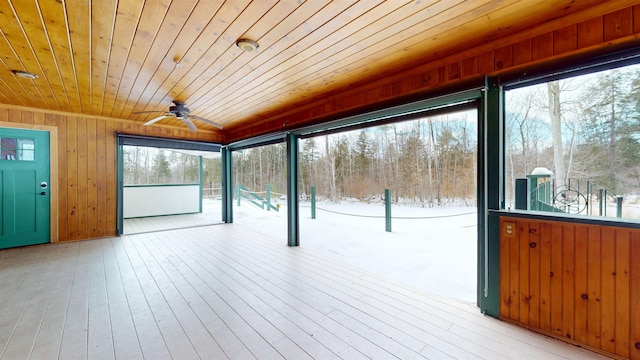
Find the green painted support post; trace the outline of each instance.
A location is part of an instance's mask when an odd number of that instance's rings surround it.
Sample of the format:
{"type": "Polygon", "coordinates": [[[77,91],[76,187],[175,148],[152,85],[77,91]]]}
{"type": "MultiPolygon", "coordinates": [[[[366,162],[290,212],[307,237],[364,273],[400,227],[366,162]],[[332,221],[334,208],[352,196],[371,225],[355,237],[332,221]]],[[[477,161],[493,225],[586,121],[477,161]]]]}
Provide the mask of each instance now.
{"type": "Polygon", "coordinates": [[[203,213],[203,157],[199,155],[199,213],[203,213]]]}
{"type": "Polygon", "coordinates": [[[271,188],[270,184],[267,184],[266,191],[266,199],[267,211],[270,211],[271,209],[271,196],[270,194],[271,188]]]}
{"type": "Polygon", "coordinates": [[[123,180],[124,172],[123,145],[117,142],[117,160],[116,158],[117,166],[117,200],[116,215],[117,219],[116,224],[116,235],[122,235],[123,233],[124,219],[123,215],[124,197],[123,195],[124,191],[124,184],[123,180]]]}
{"type": "Polygon", "coordinates": [[[385,189],[385,208],[386,228],[386,232],[390,232],[392,231],[391,218],[391,190],[389,189],[385,189]]]}
{"type": "Polygon", "coordinates": [[[300,239],[299,224],[299,167],[299,145],[298,136],[291,133],[287,135],[287,187],[288,235],[288,246],[299,246],[300,239]]]}
{"type": "Polygon", "coordinates": [[[312,187],[311,188],[311,217],[312,219],[316,219],[316,187],[314,186],[312,187]]]}
{"type": "Polygon", "coordinates": [[[222,168],[222,221],[226,223],[233,223],[233,211],[232,207],[233,201],[233,189],[232,185],[233,181],[232,176],[232,151],[225,147],[221,148],[222,168]]]}
{"type": "Polygon", "coordinates": [[[482,313],[496,318],[499,317],[500,299],[499,285],[500,281],[500,235],[499,216],[491,216],[489,210],[499,210],[504,208],[504,133],[504,93],[498,78],[485,78],[485,89],[480,109],[478,128],[479,137],[478,150],[478,169],[484,169],[478,175],[477,185],[479,190],[478,195],[478,302],[482,313]]]}

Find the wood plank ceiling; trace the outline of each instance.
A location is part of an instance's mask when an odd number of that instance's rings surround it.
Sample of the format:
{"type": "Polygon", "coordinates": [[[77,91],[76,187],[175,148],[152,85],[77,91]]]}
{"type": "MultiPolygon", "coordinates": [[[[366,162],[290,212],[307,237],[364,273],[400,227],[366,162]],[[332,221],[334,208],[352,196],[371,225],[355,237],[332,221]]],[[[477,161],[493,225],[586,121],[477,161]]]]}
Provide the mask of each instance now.
{"type": "MultiPolygon", "coordinates": [[[[224,126],[222,131],[245,125],[262,117],[302,105],[354,84],[376,79],[436,57],[470,47],[600,4],[602,0],[513,0],[509,1],[415,0],[411,1],[355,0],[227,0],[0,0],[0,103],[127,119],[144,122],[165,112],[174,99],[185,101],[193,114],[210,119],[224,126]],[[245,53],[234,44],[242,37],[257,41],[260,49],[245,53]],[[34,81],[18,78],[11,70],[25,70],[39,75],[34,81]],[[133,114],[141,111],[159,111],[151,114],[133,114]]],[[[177,118],[166,118],[157,124],[184,126],[177,118]]],[[[218,130],[203,122],[195,122],[200,129],[218,130]]]]}

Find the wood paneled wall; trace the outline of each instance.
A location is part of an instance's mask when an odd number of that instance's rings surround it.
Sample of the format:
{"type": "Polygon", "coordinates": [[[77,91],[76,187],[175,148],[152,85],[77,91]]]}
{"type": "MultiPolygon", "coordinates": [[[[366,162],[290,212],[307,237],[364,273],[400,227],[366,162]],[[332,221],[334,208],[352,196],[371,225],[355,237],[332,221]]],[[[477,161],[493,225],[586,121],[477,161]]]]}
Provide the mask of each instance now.
{"type": "Polygon", "coordinates": [[[411,64],[407,70],[390,69],[388,76],[381,79],[355,84],[344,91],[331,94],[304,106],[296,106],[289,111],[265,115],[244,127],[233,128],[228,132],[227,140],[231,141],[256,135],[305,125],[376,107],[378,103],[393,103],[395,99],[421,94],[436,93],[443,87],[452,88],[463,86],[483,86],[484,75],[497,76],[522,72],[533,67],[551,64],[558,65],[570,65],[578,58],[638,46],[640,30],[640,5],[630,6],[621,10],[611,12],[611,5],[604,1],[601,5],[579,13],[549,21],[545,25],[530,29],[498,40],[488,41],[484,44],[456,54],[436,53],[419,64],[411,64]]]}
{"type": "Polygon", "coordinates": [[[57,129],[57,183],[56,196],[52,195],[52,203],[56,198],[57,219],[57,236],[52,233],[52,241],[70,241],[97,238],[116,235],[116,132],[154,136],[217,142],[223,140],[213,133],[202,132],[194,133],[177,128],[161,127],[146,127],[137,123],[115,119],[94,117],[62,113],[54,113],[0,104],[0,123],[8,126],[25,127],[25,125],[40,125],[57,129]]]}
{"type": "Polygon", "coordinates": [[[526,327],[625,358],[640,359],[640,229],[630,229],[549,221],[543,221],[505,217],[501,219],[500,250],[500,317],[526,327]]]}

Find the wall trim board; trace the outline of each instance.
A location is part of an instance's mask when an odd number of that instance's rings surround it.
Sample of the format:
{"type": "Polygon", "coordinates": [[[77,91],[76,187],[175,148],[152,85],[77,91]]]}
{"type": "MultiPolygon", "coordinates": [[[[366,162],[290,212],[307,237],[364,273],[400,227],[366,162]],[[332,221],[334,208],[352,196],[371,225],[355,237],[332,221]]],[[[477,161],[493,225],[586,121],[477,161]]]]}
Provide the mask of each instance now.
{"type": "Polygon", "coordinates": [[[505,217],[538,221],[548,221],[575,224],[601,226],[605,226],[617,228],[640,230],[640,222],[631,220],[622,219],[611,217],[590,216],[552,213],[550,212],[538,212],[518,210],[488,210],[492,215],[501,217],[501,218],[505,217]]]}
{"type": "Polygon", "coordinates": [[[49,131],[50,157],[50,176],[49,185],[52,191],[50,191],[50,242],[55,243],[59,241],[58,222],[58,197],[59,193],[58,184],[58,136],[57,127],[53,126],[30,124],[26,124],[0,121],[0,127],[33,130],[49,131]]]}

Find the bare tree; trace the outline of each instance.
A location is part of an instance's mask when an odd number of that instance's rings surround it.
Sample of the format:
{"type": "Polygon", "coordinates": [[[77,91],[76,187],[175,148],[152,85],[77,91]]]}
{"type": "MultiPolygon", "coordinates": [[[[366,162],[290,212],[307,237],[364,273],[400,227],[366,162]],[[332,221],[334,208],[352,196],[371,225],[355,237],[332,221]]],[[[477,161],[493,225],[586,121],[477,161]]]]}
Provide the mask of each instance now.
{"type": "Polygon", "coordinates": [[[335,158],[335,152],[330,148],[329,143],[329,136],[325,134],[325,139],[326,169],[328,170],[330,189],[329,195],[331,200],[336,200],[337,196],[336,191],[336,171],[335,167],[336,163],[335,158]]]}
{"type": "Polygon", "coordinates": [[[562,137],[562,120],[560,96],[561,91],[559,82],[557,81],[547,82],[548,101],[549,101],[548,111],[551,125],[552,134],[553,152],[555,175],[558,187],[564,185],[566,178],[566,174],[564,162],[564,149],[562,137]]]}

